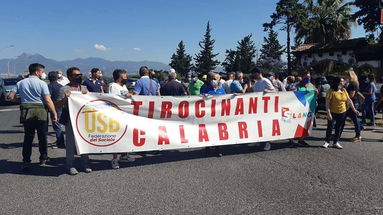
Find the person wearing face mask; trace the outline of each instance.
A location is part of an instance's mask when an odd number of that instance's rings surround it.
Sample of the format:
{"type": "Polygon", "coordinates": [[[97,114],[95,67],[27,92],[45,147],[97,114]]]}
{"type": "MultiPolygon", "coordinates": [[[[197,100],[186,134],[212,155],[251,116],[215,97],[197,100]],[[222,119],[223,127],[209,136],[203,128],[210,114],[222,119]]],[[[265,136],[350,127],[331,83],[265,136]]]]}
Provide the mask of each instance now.
{"type": "Polygon", "coordinates": [[[190,83],[189,83],[188,87],[188,91],[190,95],[200,95],[200,92],[201,88],[204,84],[204,82],[200,80],[200,75],[195,74],[193,75],[194,77],[190,83]]]}
{"type": "Polygon", "coordinates": [[[344,148],[338,142],[341,136],[345,121],[347,110],[347,103],[351,107],[352,111],[357,115],[360,113],[355,109],[354,105],[345,88],[344,89],[345,82],[343,78],[338,78],[338,77],[334,79],[331,88],[328,92],[326,98],[327,124],[325,143],[324,142],[323,148],[328,148],[330,144],[331,136],[333,139],[333,148],[340,149],[344,148]],[[335,126],[335,134],[332,136],[332,131],[335,126]]]}
{"type": "Polygon", "coordinates": [[[46,83],[40,79],[45,70],[44,66],[38,63],[29,64],[29,77],[18,82],[15,87],[8,96],[9,100],[17,102],[16,93],[20,95],[21,102],[20,109],[20,121],[24,127],[24,139],[22,152],[23,158],[23,164],[21,168],[23,171],[27,171],[31,164],[32,145],[35,134],[35,131],[37,131],[39,141],[40,165],[44,166],[49,159],[48,155],[47,140],[48,114],[45,106],[48,108],[51,114],[52,122],[57,122],[57,113],[49,91],[49,89],[46,83]]]}
{"type": "MultiPolygon", "coordinates": [[[[58,108],[62,108],[62,114],[59,122],[65,126],[66,136],[66,164],[67,170],[70,175],[77,175],[78,172],[74,165],[74,157],[76,149],[73,128],[71,122],[69,113],[68,100],[72,92],[76,91],[80,91],[83,93],[88,93],[86,86],[81,85],[82,83],[82,74],[79,68],[75,67],[72,67],[67,70],[67,75],[70,81],[70,83],[60,89],[60,93],[58,99],[59,100],[55,104],[58,108]]],[[[90,168],[88,163],[89,157],[88,155],[81,155],[81,163],[85,173],[91,173],[92,169],[90,168]]]]}
{"type": "MultiPolygon", "coordinates": [[[[223,87],[219,87],[219,75],[213,72],[209,72],[208,74],[207,81],[209,81],[210,84],[203,89],[201,91],[201,96],[207,97],[217,95],[222,95],[226,94],[225,89],[224,91],[223,87]]],[[[220,150],[220,147],[218,146],[214,147],[206,147],[206,153],[208,156],[209,150],[209,149],[213,148],[215,150],[215,154],[217,157],[221,157],[223,156],[220,150]]]]}
{"type": "Polygon", "coordinates": [[[201,90],[201,95],[205,96],[214,95],[222,95],[227,93],[225,91],[222,86],[221,88],[219,85],[219,75],[213,72],[209,72],[208,74],[207,81],[208,84],[202,89],[201,90]]]}
{"type": "Polygon", "coordinates": [[[64,73],[60,70],[56,70],[57,74],[58,74],[58,78],[57,82],[61,85],[64,86],[68,84],[69,83],[69,79],[62,74],[64,73]]]}
{"type": "MultiPolygon", "coordinates": [[[[110,95],[111,94],[112,94],[120,96],[124,98],[130,98],[131,96],[125,84],[125,83],[127,79],[127,73],[125,70],[121,69],[117,69],[113,71],[113,76],[114,82],[110,84],[108,91],[110,95]]],[[[113,169],[119,169],[119,167],[118,154],[114,153],[113,156],[111,163],[113,169]]],[[[135,159],[129,156],[128,153],[124,153],[120,155],[120,160],[125,161],[133,162],[135,159]]]]}

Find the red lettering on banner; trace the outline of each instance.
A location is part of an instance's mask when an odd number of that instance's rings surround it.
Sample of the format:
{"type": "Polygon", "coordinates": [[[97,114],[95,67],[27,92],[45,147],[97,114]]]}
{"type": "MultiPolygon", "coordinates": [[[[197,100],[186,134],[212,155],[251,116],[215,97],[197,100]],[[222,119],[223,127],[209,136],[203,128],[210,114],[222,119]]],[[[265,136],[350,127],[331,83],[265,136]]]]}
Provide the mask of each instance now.
{"type": "Polygon", "coordinates": [[[240,139],[245,139],[243,138],[247,139],[248,137],[247,123],[245,122],[238,122],[238,126],[239,134],[240,139]]]}
{"type": "Polygon", "coordinates": [[[263,137],[262,124],[262,122],[261,121],[257,121],[258,129],[258,135],[259,137],[263,137]]]}
{"type": "Polygon", "coordinates": [[[262,99],[264,102],[264,113],[268,113],[268,103],[270,99],[270,97],[262,97],[262,99]]]}
{"type": "Polygon", "coordinates": [[[170,144],[170,142],[168,136],[167,131],[165,126],[159,126],[159,134],[158,145],[162,145],[166,144],[164,145],[170,144]]]}
{"type": "Polygon", "coordinates": [[[178,114],[180,118],[184,118],[183,119],[188,117],[189,115],[189,102],[187,101],[182,101],[179,105],[178,110],[178,114]]]}
{"type": "Polygon", "coordinates": [[[139,138],[139,136],[141,136],[145,135],[145,132],[136,128],[134,128],[133,131],[133,145],[139,147],[144,145],[145,143],[145,138],[139,138]]]}
{"type": "Polygon", "coordinates": [[[230,114],[231,103],[230,101],[232,100],[228,99],[224,99],[223,101],[222,99],[221,108],[221,116],[226,116],[224,115],[229,116],[230,114]]]}
{"type": "Polygon", "coordinates": [[[216,101],[217,100],[213,99],[211,101],[211,116],[214,117],[215,117],[216,113],[216,101]]]}
{"type": "Polygon", "coordinates": [[[227,124],[225,123],[218,123],[218,127],[219,139],[222,140],[228,140],[229,136],[227,129],[227,124]]]}
{"type": "Polygon", "coordinates": [[[275,96],[274,108],[274,112],[277,113],[279,112],[279,96],[275,96]]]}
{"type": "Polygon", "coordinates": [[[172,103],[170,102],[164,101],[163,103],[162,101],[161,109],[161,113],[160,118],[171,118],[172,112],[171,114],[172,103]]]}
{"type": "Polygon", "coordinates": [[[209,141],[208,132],[207,134],[206,125],[204,124],[200,124],[199,127],[199,142],[204,142],[209,141]]]}
{"type": "Polygon", "coordinates": [[[205,116],[205,111],[200,109],[205,108],[205,101],[201,100],[199,102],[198,100],[195,104],[195,115],[197,118],[201,118],[205,116]]]}
{"type": "Polygon", "coordinates": [[[188,139],[185,138],[185,134],[184,125],[179,125],[179,127],[181,142],[183,144],[188,143],[188,139]]]}
{"type": "Polygon", "coordinates": [[[139,115],[139,106],[140,106],[144,103],[141,101],[133,101],[130,103],[134,106],[133,110],[133,114],[137,116],[139,115]]]}
{"type": "Polygon", "coordinates": [[[281,134],[279,122],[279,120],[273,120],[272,131],[272,136],[280,136],[281,134]]]}
{"type": "Polygon", "coordinates": [[[255,98],[250,98],[249,103],[249,114],[254,114],[252,113],[256,114],[257,113],[257,109],[258,97],[253,97],[255,98]]]}
{"type": "Polygon", "coordinates": [[[243,98],[238,98],[237,101],[235,113],[235,115],[239,115],[239,114],[243,115],[244,113],[244,105],[243,98]]]}
{"type": "Polygon", "coordinates": [[[150,101],[149,103],[149,107],[148,118],[153,118],[154,114],[155,101],[154,103],[154,101],[150,101]]]}

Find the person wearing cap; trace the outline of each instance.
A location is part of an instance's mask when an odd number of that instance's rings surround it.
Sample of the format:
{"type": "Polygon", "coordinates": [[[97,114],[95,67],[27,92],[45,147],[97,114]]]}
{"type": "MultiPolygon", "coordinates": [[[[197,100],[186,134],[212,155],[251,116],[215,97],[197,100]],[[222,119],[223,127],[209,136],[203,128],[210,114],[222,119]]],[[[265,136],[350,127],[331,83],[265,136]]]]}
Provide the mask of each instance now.
{"type": "MultiPolygon", "coordinates": [[[[269,79],[263,77],[263,73],[256,67],[252,69],[251,73],[255,75],[254,76],[256,80],[255,84],[253,86],[253,92],[272,93],[276,92],[276,90],[269,79]]],[[[264,147],[262,148],[266,151],[267,151],[271,150],[271,146],[270,142],[264,142],[264,147]]]]}

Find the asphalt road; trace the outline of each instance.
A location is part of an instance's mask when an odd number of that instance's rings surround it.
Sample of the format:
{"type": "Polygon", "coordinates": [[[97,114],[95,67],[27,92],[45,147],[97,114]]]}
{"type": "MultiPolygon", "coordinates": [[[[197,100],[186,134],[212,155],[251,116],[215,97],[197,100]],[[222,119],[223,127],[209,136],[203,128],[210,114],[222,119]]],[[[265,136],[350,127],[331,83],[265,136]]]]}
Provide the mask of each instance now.
{"type": "MultiPolygon", "coordinates": [[[[136,163],[121,163],[121,170],[112,170],[110,166],[111,155],[91,156],[94,172],[89,174],[81,172],[78,176],[70,176],[65,173],[65,151],[61,149],[50,149],[49,154],[53,162],[47,167],[38,167],[38,149],[34,148],[32,159],[35,164],[27,174],[20,173],[21,143],[23,139],[23,129],[19,124],[17,106],[0,107],[0,214],[383,214],[383,153],[382,130],[376,129],[365,131],[363,143],[351,143],[343,139],[344,150],[324,149],[318,147],[323,143],[324,131],[323,120],[308,142],[313,146],[308,148],[290,148],[284,143],[273,144],[273,150],[265,152],[254,146],[241,145],[224,147],[222,158],[206,157],[204,149],[184,151],[169,151],[154,155],[141,156],[136,154],[136,163]]],[[[352,137],[353,134],[349,126],[344,133],[343,137],[352,137]]],[[[52,135],[50,141],[55,141],[52,135]]]]}

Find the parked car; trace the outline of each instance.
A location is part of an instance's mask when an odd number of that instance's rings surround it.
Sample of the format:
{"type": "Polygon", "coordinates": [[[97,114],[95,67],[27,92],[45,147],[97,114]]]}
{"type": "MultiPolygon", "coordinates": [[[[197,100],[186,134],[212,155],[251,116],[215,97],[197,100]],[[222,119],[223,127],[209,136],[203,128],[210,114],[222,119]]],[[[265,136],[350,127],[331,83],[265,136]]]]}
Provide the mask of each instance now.
{"type": "MultiPolygon", "coordinates": [[[[0,79],[0,104],[5,104],[10,102],[7,98],[11,91],[16,85],[17,82],[21,80],[20,78],[2,78],[4,79],[0,79]]],[[[18,94],[17,97],[19,96],[18,94]]]]}
{"type": "Polygon", "coordinates": [[[138,79],[136,78],[128,78],[125,82],[125,84],[129,91],[133,91],[133,90],[138,79]]]}

